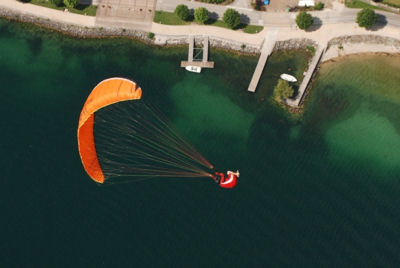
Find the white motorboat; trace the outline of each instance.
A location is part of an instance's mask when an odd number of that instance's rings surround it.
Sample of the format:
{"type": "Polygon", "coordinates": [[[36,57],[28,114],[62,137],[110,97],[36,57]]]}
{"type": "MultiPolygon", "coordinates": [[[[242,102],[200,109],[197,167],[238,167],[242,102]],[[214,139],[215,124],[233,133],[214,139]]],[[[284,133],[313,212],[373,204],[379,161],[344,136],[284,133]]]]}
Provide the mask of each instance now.
{"type": "Polygon", "coordinates": [[[313,7],[315,5],[314,0],[299,0],[298,5],[300,7],[313,7]]]}
{"type": "Polygon", "coordinates": [[[200,73],[201,71],[201,67],[195,66],[186,66],[185,68],[186,70],[191,72],[200,73]]]}
{"type": "Polygon", "coordinates": [[[297,80],[294,76],[287,74],[282,74],[281,73],[280,78],[289,82],[297,82],[297,80]]]}

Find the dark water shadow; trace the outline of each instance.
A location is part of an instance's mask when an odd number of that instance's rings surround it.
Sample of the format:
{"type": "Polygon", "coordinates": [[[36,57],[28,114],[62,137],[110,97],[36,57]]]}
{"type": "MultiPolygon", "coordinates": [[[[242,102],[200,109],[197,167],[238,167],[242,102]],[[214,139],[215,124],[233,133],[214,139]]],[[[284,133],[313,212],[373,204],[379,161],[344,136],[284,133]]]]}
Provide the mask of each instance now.
{"type": "MultiPolygon", "coordinates": [[[[305,105],[308,107],[305,113],[303,122],[304,126],[302,130],[303,134],[300,134],[303,136],[310,132],[310,130],[318,131],[322,130],[324,131],[326,124],[336,124],[344,121],[354,116],[355,114],[362,104],[362,102],[356,101],[358,97],[347,92],[354,92],[358,90],[350,85],[345,85],[346,90],[338,90],[336,84],[326,84],[322,86],[314,83],[312,85],[312,90],[317,90],[322,88],[324,89],[313,93],[316,100],[314,101],[308,100],[305,105]],[[318,112],[316,113],[309,112],[313,110],[318,112]]],[[[319,135],[323,135],[321,132],[319,135]]],[[[321,147],[323,142],[321,141],[321,147]]]]}
{"type": "Polygon", "coordinates": [[[386,18],[385,16],[381,14],[377,14],[377,21],[375,25],[369,28],[368,29],[368,30],[373,31],[377,31],[383,29],[387,24],[388,23],[386,18]]]}
{"type": "Polygon", "coordinates": [[[62,61],[62,66],[68,65],[70,57],[85,58],[80,64],[82,72],[86,73],[86,79],[79,84],[82,89],[89,91],[98,83],[103,79],[111,77],[122,77],[130,79],[138,83],[142,88],[151,89],[156,88],[161,90],[146,90],[146,92],[142,97],[143,100],[151,99],[153,105],[163,107],[167,117],[173,117],[173,102],[168,93],[167,89],[171,88],[175,81],[183,80],[184,70],[172,68],[168,63],[177,58],[186,58],[187,49],[175,48],[170,49],[150,47],[139,42],[133,42],[126,39],[110,39],[106,38],[101,40],[87,40],[83,43],[79,43],[79,39],[67,36],[60,35],[58,44],[61,48],[62,61]],[[153,62],[158,58],[169,71],[169,75],[163,76],[156,72],[145,72],[136,62],[143,61],[153,62]],[[94,48],[101,55],[110,55],[110,57],[105,57],[99,62],[99,58],[87,57],[94,48]],[[129,59],[129,61],[120,61],[121,58],[129,59]],[[157,53],[157,57],[153,56],[157,53]]]}
{"type": "Polygon", "coordinates": [[[35,56],[39,55],[42,50],[43,43],[43,39],[39,37],[30,37],[32,38],[27,38],[26,41],[30,50],[34,56],[35,56]]]}
{"type": "Polygon", "coordinates": [[[11,25],[8,23],[6,23],[6,20],[2,18],[0,18],[0,35],[4,38],[8,38],[12,37],[16,35],[16,32],[12,30],[11,25]]]}
{"type": "Polygon", "coordinates": [[[391,102],[383,99],[383,100],[374,99],[374,101],[369,103],[369,107],[381,116],[387,118],[392,124],[392,125],[400,137],[400,124],[397,122],[400,122],[400,108],[398,104],[398,103],[391,102]]]}
{"type": "Polygon", "coordinates": [[[308,28],[307,28],[306,32],[311,32],[316,31],[321,28],[321,27],[323,23],[321,19],[317,17],[313,17],[313,24],[308,28]]]}
{"type": "Polygon", "coordinates": [[[258,114],[251,127],[249,133],[249,148],[256,150],[265,155],[277,150],[280,151],[286,151],[287,147],[287,143],[283,143],[282,141],[287,139],[289,134],[290,124],[287,119],[281,116],[278,112],[275,112],[271,109],[267,109],[269,110],[258,114]],[[262,142],[261,144],[260,140],[268,140],[268,143],[262,142]]]}

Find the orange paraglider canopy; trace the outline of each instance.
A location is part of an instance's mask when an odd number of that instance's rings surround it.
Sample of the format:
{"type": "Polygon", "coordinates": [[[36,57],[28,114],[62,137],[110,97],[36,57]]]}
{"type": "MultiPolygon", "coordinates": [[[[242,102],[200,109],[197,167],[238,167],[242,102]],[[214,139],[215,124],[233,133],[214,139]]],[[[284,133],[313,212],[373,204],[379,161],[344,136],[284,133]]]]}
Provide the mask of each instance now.
{"type": "Polygon", "coordinates": [[[98,110],[109,105],[119,102],[129,100],[136,100],[141,98],[142,93],[141,88],[136,85],[137,84],[125,78],[110,78],[99,83],[92,91],[88,97],[83,107],[80,115],[77,134],[78,138],[78,148],[83,166],[90,177],[96,182],[103,183],[105,178],[97,156],[93,133],[94,119],[94,113],[98,110]]]}

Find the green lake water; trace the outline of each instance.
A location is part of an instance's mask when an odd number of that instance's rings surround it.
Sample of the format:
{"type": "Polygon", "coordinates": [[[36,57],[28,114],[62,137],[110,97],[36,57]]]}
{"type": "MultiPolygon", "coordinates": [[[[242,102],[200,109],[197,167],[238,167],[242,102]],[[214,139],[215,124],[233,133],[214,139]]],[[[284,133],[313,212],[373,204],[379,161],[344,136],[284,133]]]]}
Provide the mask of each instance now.
{"type": "Polygon", "coordinates": [[[314,267],[398,267],[400,263],[400,182],[400,56],[355,56],[323,65],[311,90],[303,116],[290,116],[271,101],[272,89],[283,71],[301,77],[308,56],[306,52],[294,51],[274,53],[268,62],[256,94],[249,94],[246,90],[257,61],[256,57],[232,55],[212,48],[210,56],[216,63],[215,69],[192,75],[179,67],[179,61],[187,57],[186,48],[160,49],[129,40],[78,40],[28,26],[0,21],[0,115],[0,166],[1,248],[0,263],[2,267],[314,267]],[[88,177],[81,164],[77,148],[76,131],[80,110],[91,90],[101,80],[116,76],[130,78],[142,86],[144,99],[160,109],[198,150],[220,170],[239,169],[241,173],[238,186],[232,190],[219,189],[210,179],[156,179],[132,183],[98,186],[88,177]]]}

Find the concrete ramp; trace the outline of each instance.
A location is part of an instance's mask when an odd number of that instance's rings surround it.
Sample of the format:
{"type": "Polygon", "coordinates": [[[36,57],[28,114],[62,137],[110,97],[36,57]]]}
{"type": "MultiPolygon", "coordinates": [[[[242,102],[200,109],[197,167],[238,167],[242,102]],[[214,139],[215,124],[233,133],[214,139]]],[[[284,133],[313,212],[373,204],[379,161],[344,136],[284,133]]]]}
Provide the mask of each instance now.
{"type": "Polygon", "coordinates": [[[266,36],[261,50],[261,54],[257,65],[248,88],[248,91],[253,92],[255,92],[260,78],[263,72],[266,63],[269,56],[272,52],[275,45],[276,39],[277,39],[278,31],[277,29],[273,29],[269,31],[268,32],[266,36]]]}

